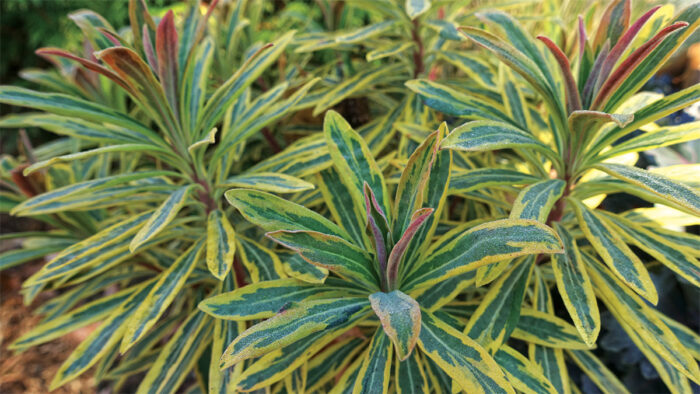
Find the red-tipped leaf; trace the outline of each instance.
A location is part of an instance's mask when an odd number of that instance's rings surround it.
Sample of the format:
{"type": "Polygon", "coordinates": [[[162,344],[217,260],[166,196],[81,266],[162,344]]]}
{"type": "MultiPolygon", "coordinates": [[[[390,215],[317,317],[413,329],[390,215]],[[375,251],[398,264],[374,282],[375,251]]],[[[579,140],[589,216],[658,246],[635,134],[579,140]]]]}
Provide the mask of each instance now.
{"type": "Polygon", "coordinates": [[[166,96],[177,118],[178,100],[178,35],[174,21],[174,14],[171,9],[161,20],[156,33],[156,51],[158,62],[158,75],[166,96]]]}
{"type": "Polygon", "coordinates": [[[404,233],[394,247],[393,247],[388,259],[386,275],[387,275],[387,283],[390,290],[395,288],[397,283],[399,270],[399,265],[408,246],[416,233],[421,227],[433,212],[434,208],[421,208],[413,214],[409,225],[406,229],[404,233]]]}
{"type": "Polygon", "coordinates": [[[677,22],[663,29],[651,39],[637,49],[626,59],[619,65],[602,86],[591,106],[592,109],[601,109],[607,99],[634,70],[638,64],[642,62],[669,34],[677,30],[688,26],[688,22],[677,22]]]}
{"type": "Polygon", "coordinates": [[[581,109],[581,103],[576,83],[572,74],[570,64],[568,59],[558,46],[550,39],[544,36],[537,36],[537,38],[545,44],[555,58],[560,68],[564,78],[567,104],[567,111],[569,115],[574,111],[581,109]]]}
{"type": "Polygon", "coordinates": [[[110,79],[129,92],[134,92],[129,85],[117,74],[105,67],[97,63],[72,54],[64,50],[56,48],[39,48],[35,53],[42,56],[57,56],[73,60],[79,63],[86,68],[103,75],[110,79]]]}

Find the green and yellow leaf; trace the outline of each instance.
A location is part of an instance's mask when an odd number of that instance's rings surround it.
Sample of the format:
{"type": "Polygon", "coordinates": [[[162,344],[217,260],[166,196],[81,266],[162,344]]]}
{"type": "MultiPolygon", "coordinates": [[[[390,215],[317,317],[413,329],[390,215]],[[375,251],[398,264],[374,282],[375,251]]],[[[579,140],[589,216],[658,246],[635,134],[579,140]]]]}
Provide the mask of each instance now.
{"type": "Polygon", "coordinates": [[[399,290],[395,290],[389,293],[379,292],[375,293],[369,296],[369,298],[372,308],[379,319],[386,335],[391,341],[397,354],[397,360],[402,362],[409,357],[415,346],[420,330],[420,308],[417,302],[412,298],[399,290]]]}

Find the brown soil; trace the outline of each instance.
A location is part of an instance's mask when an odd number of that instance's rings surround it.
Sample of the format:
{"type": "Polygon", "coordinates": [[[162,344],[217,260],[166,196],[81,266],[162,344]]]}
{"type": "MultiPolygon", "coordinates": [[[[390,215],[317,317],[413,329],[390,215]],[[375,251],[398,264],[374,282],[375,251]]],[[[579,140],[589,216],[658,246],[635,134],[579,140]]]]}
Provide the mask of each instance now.
{"type": "MultiPolygon", "coordinates": [[[[8,345],[40,322],[40,316],[33,315],[33,310],[51,295],[40,295],[31,306],[25,306],[19,291],[23,280],[40,267],[42,263],[36,264],[25,264],[1,273],[0,284],[0,393],[4,394],[25,393],[37,394],[50,392],[49,387],[54,375],[64,360],[70,355],[73,350],[89,333],[90,328],[79,330],[68,335],[17,354],[7,349],[8,345]]],[[[88,371],[80,377],[55,390],[50,393],[92,393],[96,392],[95,384],[88,371]]]]}

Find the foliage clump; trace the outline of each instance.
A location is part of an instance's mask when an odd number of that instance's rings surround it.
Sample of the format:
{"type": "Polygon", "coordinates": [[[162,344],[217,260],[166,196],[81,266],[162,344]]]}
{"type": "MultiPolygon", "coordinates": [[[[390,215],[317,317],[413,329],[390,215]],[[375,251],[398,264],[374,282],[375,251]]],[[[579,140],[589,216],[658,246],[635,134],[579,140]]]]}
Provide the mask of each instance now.
{"type": "Polygon", "coordinates": [[[633,22],[630,1],[617,0],[603,8],[596,3],[575,21],[553,0],[538,6],[575,27],[568,31],[546,18],[524,25],[514,15],[525,15],[517,1],[505,11],[477,8],[468,1],[433,4],[429,1],[292,2],[283,7],[257,0],[179,4],[152,16],[143,0],[129,1],[130,26],[119,30],[88,9],[71,14],[85,36],[82,55],[55,48],[38,49],[56,68],[25,74],[42,89],[0,86],[0,102],[32,110],[0,118],[1,128],[42,128],[61,137],[34,149],[25,141],[23,157],[2,156],[2,211],[43,221],[51,230],[2,236],[25,239],[23,247],[0,256],[0,270],[45,256],[45,265],[22,285],[26,302],[51,289],[59,294],[39,309],[45,320],[10,346],[18,352],[94,322],[101,322],[63,363],[52,384],[56,388],[93,368],[95,378],[121,388],[137,375],[139,392],[176,392],[193,372],[199,379],[189,390],[224,392],[266,390],[274,392],[571,392],[577,389],[568,367],[583,371],[602,391],[625,392],[625,386],[594,352],[601,329],[601,310],[607,310],[651,363],[672,392],[689,392],[689,380],[699,384],[700,336],[653,308],[660,299],[650,271],[669,270],[700,288],[700,237],[664,227],[664,213],[674,211],[682,224],[698,223],[700,200],[697,164],[645,170],[634,166],[639,152],[699,138],[699,122],[660,127],[653,123],[700,100],[698,84],[665,97],[638,91],[700,24],[699,3],[675,14],[672,6],[654,7],[633,22]],[[606,196],[623,191],[658,205],[653,208],[611,212],[600,207],[606,196]]]}

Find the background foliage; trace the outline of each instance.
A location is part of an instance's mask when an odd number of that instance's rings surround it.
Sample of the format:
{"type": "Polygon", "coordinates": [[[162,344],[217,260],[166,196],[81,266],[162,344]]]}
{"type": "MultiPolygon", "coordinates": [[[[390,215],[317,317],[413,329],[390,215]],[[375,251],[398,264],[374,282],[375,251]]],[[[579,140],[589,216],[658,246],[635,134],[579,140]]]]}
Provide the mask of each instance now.
{"type": "MultiPolygon", "coordinates": [[[[700,338],[697,333],[700,238],[682,230],[700,220],[698,164],[687,163],[645,171],[637,167],[645,152],[698,140],[698,120],[680,124],[672,120],[700,98],[698,83],[662,95],[643,91],[645,84],[672,54],[687,45],[700,22],[700,4],[666,5],[643,15],[641,3],[564,2],[320,1],[141,2],[104,2],[70,14],[70,23],[32,27],[31,35],[59,29],[37,53],[52,66],[22,71],[23,81],[0,87],[3,110],[3,154],[0,166],[2,211],[40,221],[46,230],[3,234],[2,239],[18,239],[23,247],[0,254],[0,270],[44,257],[45,265],[22,285],[26,303],[49,290],[57,295],[37,310],[45,320],[10,346],[20,352],[97,321],[99,325],[65,361],[51,384],[55,388],[92,369],[95,378],[117,390],[148,392],[261,390],[282,391],[513,392],[624,392],[650,388],[689,393],[697,385],[700,338]]],[[[67,3],[4,2],[3,17],[46,11],[67,3]]]]}

